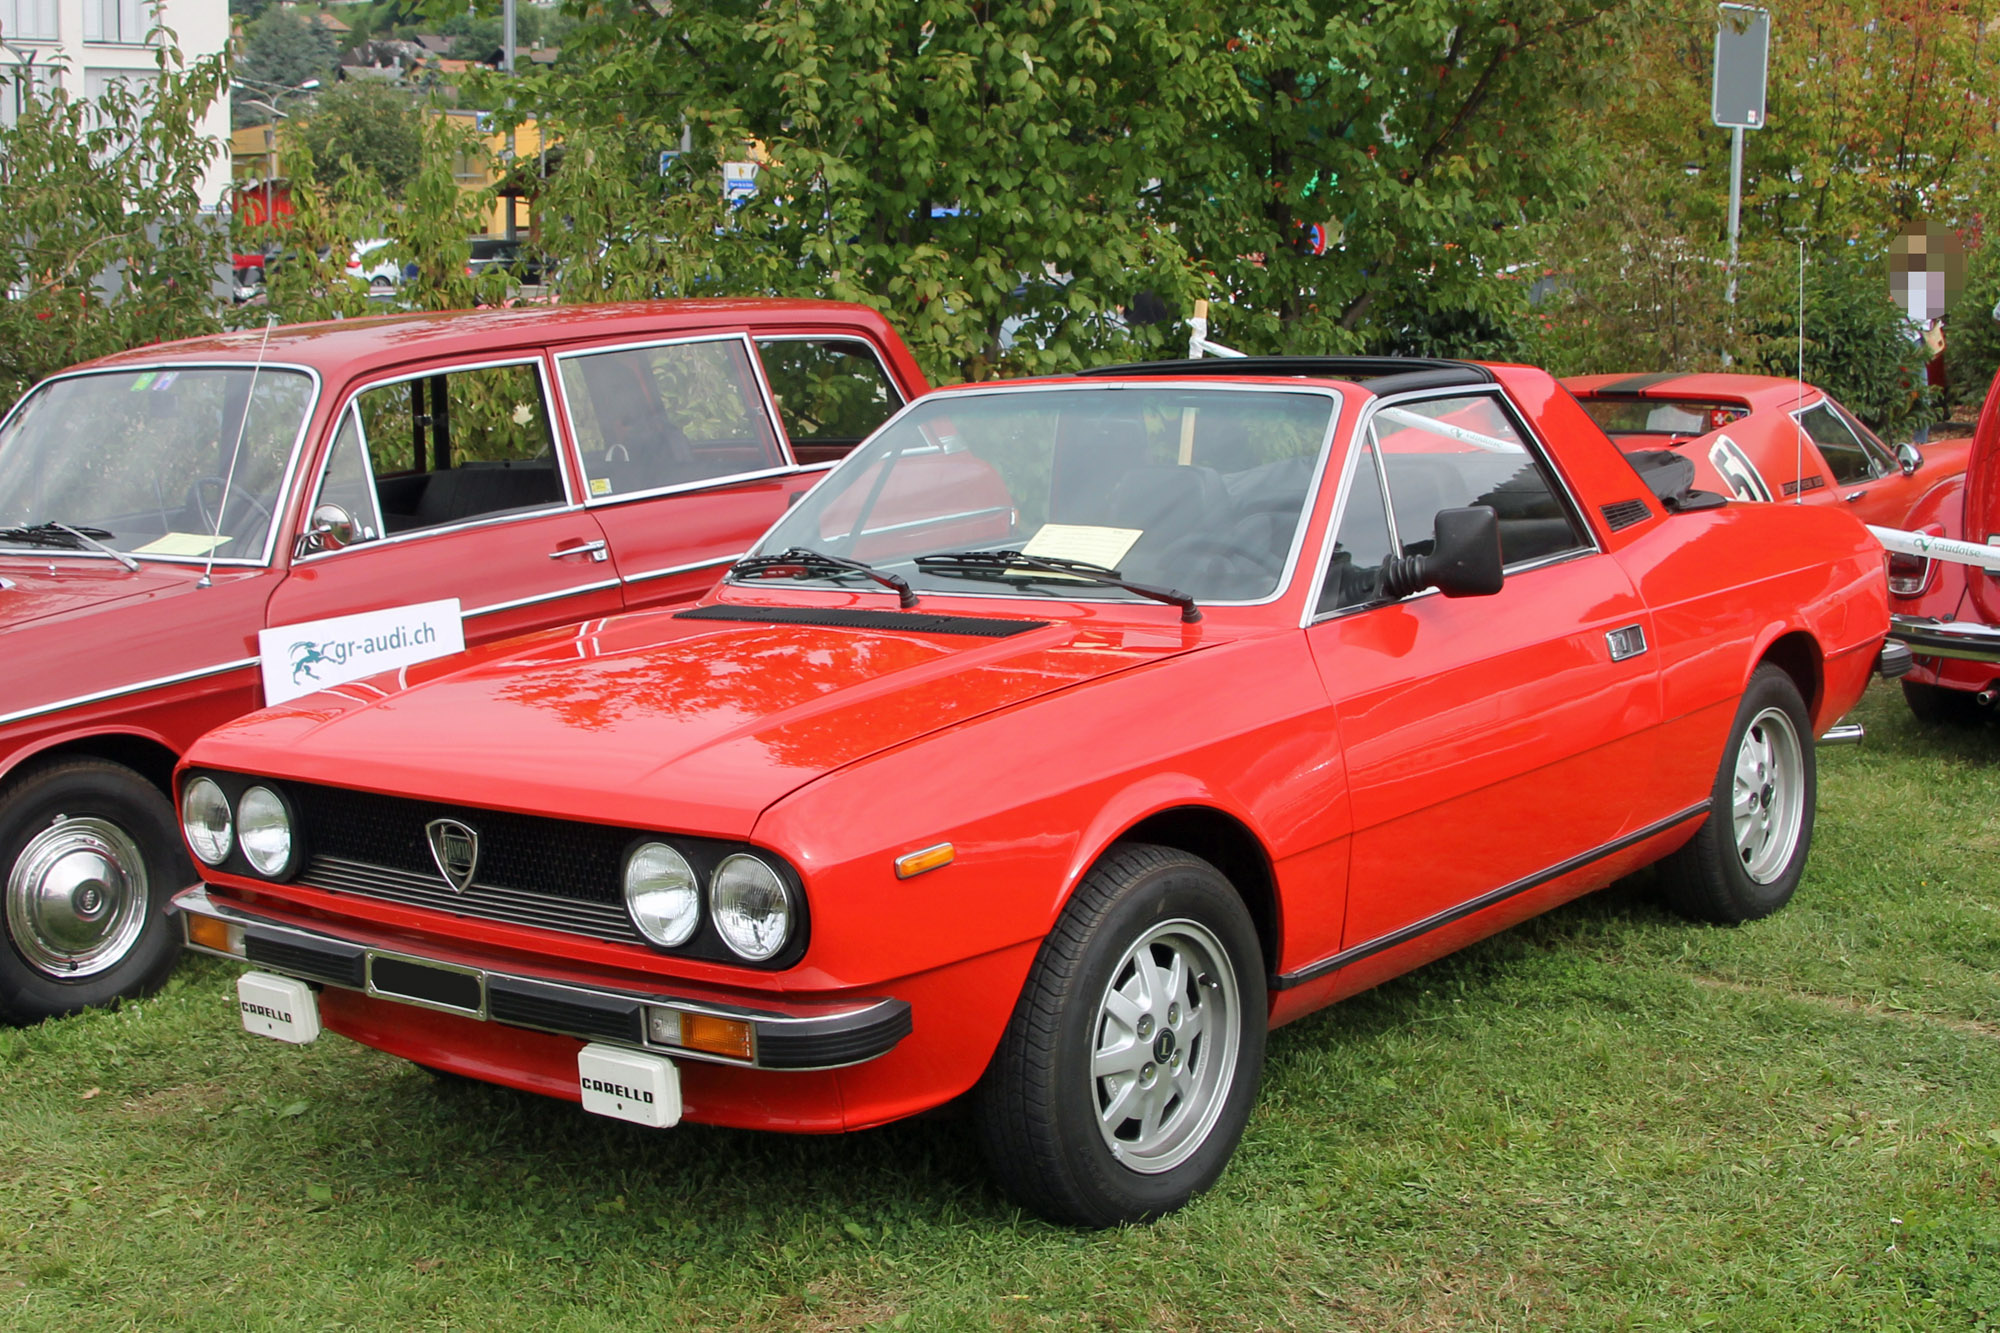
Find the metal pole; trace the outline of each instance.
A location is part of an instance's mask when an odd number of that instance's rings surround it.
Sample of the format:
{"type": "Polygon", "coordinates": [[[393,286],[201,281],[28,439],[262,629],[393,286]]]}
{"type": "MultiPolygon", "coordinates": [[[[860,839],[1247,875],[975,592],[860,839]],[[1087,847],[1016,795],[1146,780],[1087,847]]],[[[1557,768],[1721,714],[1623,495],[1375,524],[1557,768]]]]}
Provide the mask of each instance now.
{"type": "MultiPolygon", "coordinates": [[[[503,68],[510,80],[514,76],[517,53],[516,0],[503,0],[503,68]]],[[[518,197],[511,193],[506,196],[506,222],[504,234],[509,241],[517,240],[518,233],[518,197]]],[[[517,153],[517,129],[510,123],[506,156],[508,173],[512,172],[517,153]]],[[[511,95],[507,104],[510,112],[514,104],[511,95]]]]}
{"type": "Polygon", "coordinates": [[[1740,126],[1732,129],[1728,233],[1729,245],[1726,302],[1732,306],[1736,303],[1738,245],[1742,184],[1744,140],[1744,129],[1740,126]]]}

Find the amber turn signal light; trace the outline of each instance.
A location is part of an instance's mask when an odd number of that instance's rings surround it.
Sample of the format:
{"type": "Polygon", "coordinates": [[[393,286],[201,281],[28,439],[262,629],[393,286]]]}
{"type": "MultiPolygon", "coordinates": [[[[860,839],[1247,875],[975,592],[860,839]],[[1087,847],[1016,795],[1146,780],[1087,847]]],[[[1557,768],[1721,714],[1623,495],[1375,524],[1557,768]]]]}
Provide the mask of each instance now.
{"type": "Polygon", "coordinates": [[[218,918],[191,914],[186,917],[188,942],[192,945],[232,955],[241,956],[240,935],[224,921],[218,918]]]}
{"type": "Polygon", "coordinates": [[[949,864],[955,859],[955,851],[953,845],[947,842],[911,853],[897,859],[895,863],[895,873],[899,879],[906,879],[949,864]]]}
{"type": "Polygon", "coordinates": [[[680,1017],[680,1043],[682,1047],[728,1057],[747,1060],[752,1057],[752,1028],[750,1022],[703,1014],[683,1012],[680,1017]]]}

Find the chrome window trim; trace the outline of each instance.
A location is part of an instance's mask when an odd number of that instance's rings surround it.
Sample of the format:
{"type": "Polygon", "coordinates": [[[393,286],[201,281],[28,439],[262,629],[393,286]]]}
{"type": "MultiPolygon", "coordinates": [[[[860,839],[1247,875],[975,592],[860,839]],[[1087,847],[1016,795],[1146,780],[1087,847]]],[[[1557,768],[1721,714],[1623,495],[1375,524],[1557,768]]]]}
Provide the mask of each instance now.
{"type": "Polygon", "coordinates": [[[257,667],[262,659],[253,656],[211,666],[199,668],[38,705],[0,715],[0,726],[69,709],[237,670],[257,667]]]}
{"type": "MultiPolygon", "coordinates": [[[[564,454],[562,430],[550,410],[551,445],[566,498],[560,503],[483,515],[453,523],[388,533],[384,517],[382,537],[333,550],[308,553],[296,559],[295,564],[313,563],[371,549],[508,522],[580,511],[564,454]]],[[[520,365],[534,365],[541,384],[546,409],[554,407],[550,394],[550,375],[546,359],[537,352],[428,368],[372,380],[351,390],[342,402],[341,413],[356,411],[357,427],[362,434],[371,487],[378,483],[371,455],[366,454],[368,443],[365,423],[358,416],[358,398],[365,393],[408,381],[475,370],[520,365]]],[[[330,452],[321,462],[319,484],[323,488],[326,470],[332,461],[330,452]]],[[[381,518],[378,490],[376,506],[381,518]]]]}
{"type": "MultiPolygon", "coordinates": [[[[1200,600],[1201,609],[1266,606],[1281,601],[1290,593],[1299,565],[1299,559],[1323,485],[1332,443],[1338,435],[1344,396],[1338,389],[1308,382],[1280,383],[1219,382],[1214,379],[1148,378],[1134,381],[1072,382],[956,388],[924,394],[910,400],[849,454],[831,465],[832,472],[848,466],[861,455],[867,444],[911,412],[961,398],[1088,391],[1142,391],[1159,388],[1191,389],[1219,393],[1272,393],[1322,397],[1331,401],[1328,423],[1318,449],[1308,491],[1304,497],[1283,568],[1271,595],[1253,600],[1200,600]]],[[[1065,595],[1024,600],[1074,604],[1125,606],[1160,605],[1135,597],[1089,597],[1065,595]]],[[[919,590],[933,596],[1022,602],[1021,594],[953,590],[919,590]]],[[[751,551],[758,554],[771,533],[768,529],[751,551]]],[[[894,595],[883,588],[850,589],[894,595]]],[[[733,586],[747,586],[731,580],[733,586]]]]}
{"type": "MultiPolygon", "coordinates": [[[[1497,399],[1502,411],[1532,452],[1545,464],[1570,507],[1569,517],[1587,538],[1583,546],[1503,567],[1503,575],[1515,575],[1603,553],[1592,525],[1582,518],[1584,511],[1553,453],[1515,410],[1500,385],[1486,384],[1449,386],[1374,399],[1364,407],[1351,438],[1358,441],[1371,427],[1379,409],[1438,398],[1483,396],[1497,399]]],[[[1404,605],[1435,593],[1429,589],[1393,603],[1374,603],[1316,613],[1318,587],[1323,584],[1351,488],[1343,484],[1322,543],[1317,576],[1301,622],[1301,628],[1387,605],[1404,605]]],[[[1391,538],[1398,550],[1402,549],[1386,478],[1386,470],[1378,465],[1378,476],[1383,490],[1391,538]]],[[[1348,472],[1352,472],[1361,451],[1350,446],[1348,472]]]]}
{"type": "Polygon", "coordinates": [[[537,604],[619,587],[622,580],[615,578],[573,586],[462,611],[461,616],[463,620],[537,604]]]}
{"type": "MultiPolygon", "coordinates": [[[[1821,447],[1820,441],[1804,426],[1801,417],[1823,406],[1852,433],[1869,462],[1873,480],[1878,480],[1899,469],[1892,450],[1870,429],[1830,397],[1823,394],[1816,401],[1788,411],[1797,428],[1816,449],[1821,447]]],[[[1840,482],[1834,478],[1829,464],[1826,474],[1835,486],[1868,484],[1864,482],[1840,482]]]]}
{"type": "Polygon", "coordinates": [[[562,350],[551,353],[556,364],[555,378],[583,486],[585,507],[596,508],[611,504],[716,487],[747,480],[787,475],[801,469],[781,420],[777,418],[774,401],[751,335],[746,331],[727,333],[693,334],[562,350]],[[576,435],[575,417],[561,371],[563,361],[661,347],[733,341],[742,343],[761,399],[758,406],[784,461],[778,466],[747,473],[734,473],[640,491],[597,497],[588,494],[589,476],[576,435]]]}
{"type": "MultiPolygon", "coordinates": [[[[312,386],[272,509],[270,526],[262,556],[216,557],[211,561],[208,556],[173,556],[124,552],[136,559],[201,566],[269,567],[274,560],[284,516],[291,511],[292,487],[299,477],[303,452],[324,388],[323,376],[312,366],[289,362],[193,361],[158,363],[138,363],[62,372],[36,382],[0,419],[0,437],[4,434],[24,405],[47,385],[60,381],[102,375],[188,370],[282,370],[307,375],[312,386]]],[[[98,553],[37,547],[30,549],[31,557],[39,562],[45,555],[110,560],[115,558],[98,553]]],[[[7,555],[21,548],[8,547],[7,555]]]]}

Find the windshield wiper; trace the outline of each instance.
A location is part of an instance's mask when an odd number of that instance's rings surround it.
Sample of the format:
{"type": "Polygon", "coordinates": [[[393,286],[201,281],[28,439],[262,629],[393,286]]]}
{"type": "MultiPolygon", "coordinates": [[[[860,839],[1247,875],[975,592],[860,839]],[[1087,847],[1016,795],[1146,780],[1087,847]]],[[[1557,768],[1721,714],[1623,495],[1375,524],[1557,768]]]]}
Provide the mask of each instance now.
{"type": "Polygon", "coordinates": [[[786,568],[859,573],[897,592],[901,609],[910,609],[918,604],[918,597],[907,581],[899,576],[878,570],[863,562],[795,546],[783,552],[769,555],[749,556],[734,563],[730,568],[730,574],[759,574],[786,568]]]}
{"type": "Polygon", "coordinates": [[[0,529],[0,541],[10,541],[33,545],[61,547],[68,549],[92,549],[111,556],[129,570],[135,571],[140,568],[139,563],[126,554],[105,544],[99,539],[114,536],[111,531],[98,528],[74,526],[51,520],[38,525],[0,529]]]}
{"type": "Polygon", "coordinates": [[[1116,570],[1090,562],[1029,555],[1013,548],[939,553],[915,557],[914,565],[925,572],[977,577],[1035,579],[1037,571],[1046,579],[1074,578],[1129,591],[1145,598],[1180,607],[1182,623],[1200,622],[1202,614],[1191,596],[1174,589],[1165,589],[1128,580],[1116,570]]]}

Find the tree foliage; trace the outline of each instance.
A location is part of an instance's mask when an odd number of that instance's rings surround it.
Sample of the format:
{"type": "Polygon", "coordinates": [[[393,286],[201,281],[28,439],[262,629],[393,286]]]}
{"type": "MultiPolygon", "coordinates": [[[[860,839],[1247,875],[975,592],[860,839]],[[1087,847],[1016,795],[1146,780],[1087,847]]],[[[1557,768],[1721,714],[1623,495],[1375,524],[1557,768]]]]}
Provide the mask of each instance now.
{"type": "Polygon", "coordinates": [[[0,389],[9,403],[34,381],[72,363],[149,342],[201,334],[219,328],[215,287],[228,259],[228,230],[201,211],[201,179],[220,147],[201,136],[197,126],[224,89],[224,63],[218,56],[186,63],[171,45],[159,51],[156,77],[114,83],[94,101],[78,100],[60,86],[31,94],[16,125],[0,127],[0,286],[0,389]]]}
{"type": "Polygon", "coordinates": [[[392,198],[400,196],[407,183],[417,174],[425,147],[420,115],[405,92],[385,84],[365,81],[345,83],[318,95],[311,112],[297,117],[286,139],[301,148],[313,166],[315,180],[326,180],[356,172],[368,173],[392,198]]]}
{"type": "MultiPolygon", "coordinates": [[[[232,105],[232,120],[237,127],[271,121],[272,88],[295,88],[309,81],[331,82],[340,60],[333,33],[284,5],[273,5],[245,26],[242,47],[233,73],[250,84],[241,89],[232,105]]],[[[294,107],[281,107],[290,115],[294,107]]]]}

